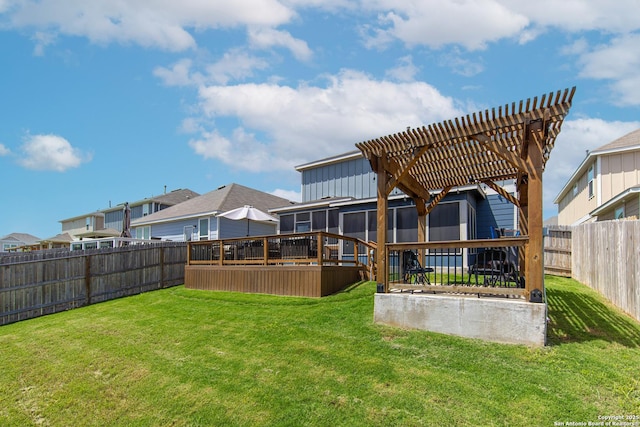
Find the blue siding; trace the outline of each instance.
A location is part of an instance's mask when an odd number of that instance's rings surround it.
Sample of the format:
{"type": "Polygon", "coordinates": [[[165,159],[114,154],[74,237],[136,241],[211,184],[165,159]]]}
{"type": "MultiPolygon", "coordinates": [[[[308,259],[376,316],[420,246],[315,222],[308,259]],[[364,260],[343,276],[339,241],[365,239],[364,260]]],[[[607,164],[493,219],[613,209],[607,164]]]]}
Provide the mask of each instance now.
{"type": "MultiPolygon", "coordinates": [[[[302,171],[302,201],[305,202],[317,200],[330,197],[352,197],[359,199],[375,198],[377,189],[375,178],[376,174],[372,171],[368,160],[363,158],[359,158],[306,170],[302,171]]],[[[394,189],[391,195],[403,194],[398,190],[394,189]]]]}
{"type": "Polygon", "coordinates": [[[486,199],[478,201],[477,206],[477,237],[480,239],[491,237],[490,232],[491,227],[514,229],[515,227],[514,221],[515,215],[515,206],[504,198],[496,194],[488,195],[486,199]]]}
{"type": "Polygon", "coordinates": [[[197,219],[187,219],[180,221],[176,221],[151,225],[151,236],[155,238],[160,238],[164,240],[179,241],[184,241],[184,226],[195,226],[194,231],[196,231],[198,222],[197,219]]]}

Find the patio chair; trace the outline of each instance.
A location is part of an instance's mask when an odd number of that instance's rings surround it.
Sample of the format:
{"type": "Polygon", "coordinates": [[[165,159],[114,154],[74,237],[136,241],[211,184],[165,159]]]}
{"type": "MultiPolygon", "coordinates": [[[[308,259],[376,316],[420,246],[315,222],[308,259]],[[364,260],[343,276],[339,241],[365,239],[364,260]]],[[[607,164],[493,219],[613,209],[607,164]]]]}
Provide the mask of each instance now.
{"type": "Polygon", "coordinates": [[[517,270],[515,264],[510,260],[506,251],[501,249],[488,249],[477,254],[476,261],[470,268],[470,275],[473,274],[477,285],[478,281],[478,276],[484,276],[484,284],[488,286],[505,285],[509,282],[517,282],[517,270]]]}
{"type": "Polygon", "coordinates": [[[417,254],[411,250],[405,250],[402,254],[402,275],[404,283],[429,285],[430,281],[427,273],[431,273],[435,270],[429,267],[423,268],[420,263],[417,254]]]}

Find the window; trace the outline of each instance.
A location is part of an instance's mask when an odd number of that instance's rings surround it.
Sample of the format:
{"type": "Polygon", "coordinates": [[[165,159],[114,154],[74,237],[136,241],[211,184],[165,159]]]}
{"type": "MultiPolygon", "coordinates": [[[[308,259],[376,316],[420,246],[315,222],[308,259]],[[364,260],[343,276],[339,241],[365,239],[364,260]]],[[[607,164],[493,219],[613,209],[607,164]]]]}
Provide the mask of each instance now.
{"type": "Polygon", "coordinates": [[[147,226],[143,227],[137,227],[135,232],[136,234],[136,238],[139,239],[150,239],[150,226],[147,226]]]}
{"type": "Polygon", "coordinates": [[[621,219],[625,218],[625,212],[624,205],[615,209],[615,213],[614,218],[617,219],[621,219]]]}
{"type": "Polygon", "coordinates": [[[594,170],[593,165],[591,165],[588,170],[587,178],[588,184],[588,196],[590,200],[594,195],[594,170]]]}
{"type": "Polygon", "coordinates": [[[199,240],[208,240],[209,238],[209,218],[203,218],[199,219],[199,240]]]}
{"type": "Polygon", "coordinates": [[[294,214],[289,214],[285,215],[280,215],[280,233],[284,234],[287,233],[293,233],[294,229],[294,214]]]}
{"type": "Polygon", "coordinates": [[[451,203],[439,204],[433,209],[429,215],[429,240],[432,241],[460,240],[460,226],[459,203],[455,203],[451,203]]]}
{"type": "Polygon", "coordinates": [[[149,204],[146,204],[146,203],[142,205],[142,214],[143,216],[147,216],[149,213],[149,204]]]}
{"type": "Polygon", "coordinates": [[[311,227],[310,214],[309,212],[304,212],[300,213],[296,213],[296,220],[295,231],[298,233],[311,231],[311,227]]]}
{"type": "Polygon", "coordinates": [[[578,184],[576,183],[574,183],[573,188],[573,193],[572,193],[574,197],[578,194],[578,184]]]}

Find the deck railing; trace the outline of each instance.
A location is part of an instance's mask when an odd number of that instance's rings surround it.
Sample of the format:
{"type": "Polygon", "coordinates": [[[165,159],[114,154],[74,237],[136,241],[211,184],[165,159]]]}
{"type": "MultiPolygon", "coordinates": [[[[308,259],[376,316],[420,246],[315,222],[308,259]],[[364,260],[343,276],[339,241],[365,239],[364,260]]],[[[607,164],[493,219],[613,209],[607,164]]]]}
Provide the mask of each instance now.
{"type": "Polygon", "coordinates": [[[443,241],[439,242],[386,244],[388,275],[385,289],[389,291],[417,291],[439,293],[460,293],[522,297],[527,294],[519,260],[528,241],[528,236],[462,241],[443,241]]]}
{"type": "Polygon", "coordinates": [[[188,265],[296,265],[303,264],[326,265],[353,265],[365,267],[372,269],[375,258],[375,243],[365,242],[355,238],[324,232],[310,232],[306,233],[286,234],[216,240],[194,241],[188,243],[188,265]]]}

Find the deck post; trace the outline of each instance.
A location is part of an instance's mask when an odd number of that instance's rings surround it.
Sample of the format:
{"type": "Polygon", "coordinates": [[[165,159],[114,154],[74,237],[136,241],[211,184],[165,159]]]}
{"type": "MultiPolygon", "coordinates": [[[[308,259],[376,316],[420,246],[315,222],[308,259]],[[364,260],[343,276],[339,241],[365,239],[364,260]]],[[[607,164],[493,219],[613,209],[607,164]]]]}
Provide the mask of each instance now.
{"type": "Polygon", "coordinates": [[[316,236],[317,240],[317,261],[319,266],[323,266],[324,245],[324,240],[323,235],[320,231],[316,236]]]}
{"type": "Polygon", "coordinates": [[[265,237],[263,240],[263,252],[264,264],[265,266],[268,265],[269,248],[268,245],[268,238],[265,237]]]}

